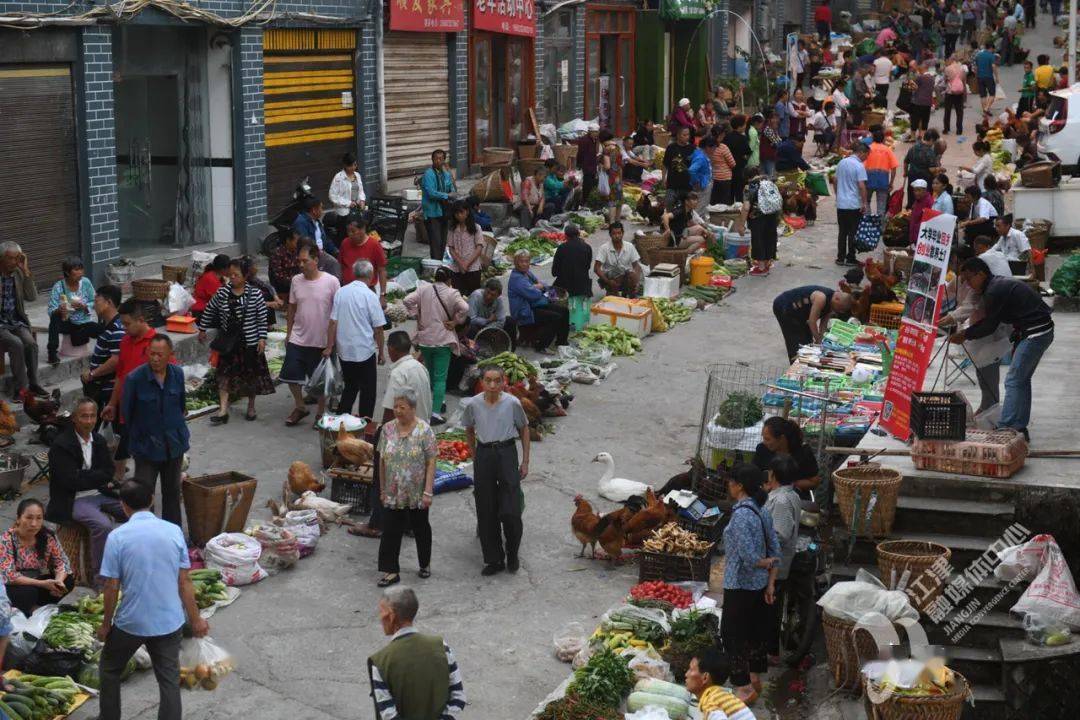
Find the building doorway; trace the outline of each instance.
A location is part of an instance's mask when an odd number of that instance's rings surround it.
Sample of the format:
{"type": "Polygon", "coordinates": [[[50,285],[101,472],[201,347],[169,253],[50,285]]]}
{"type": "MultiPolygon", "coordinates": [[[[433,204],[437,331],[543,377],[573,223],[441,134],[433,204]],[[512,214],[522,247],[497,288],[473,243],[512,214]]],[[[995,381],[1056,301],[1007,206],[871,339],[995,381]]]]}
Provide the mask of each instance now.
{"type": "Polygon", "coordinates": [[[633,8],[599,7],[589,8],[586,18],[586,89],[585,118],[598,120],[600,127],[611,130],[617,137],[628,134],[634,130],[634,92],[635,76],[634,55],[635,17],[633,8]]]}
{"type": "Polygon", "coordinates": [[[471,38],[472,96],[470,104],[471,128],[471,151],[473,162],[478,162],[484,147],[516,147],[516,142],[532,131],[526,123],[526,110],[533,106],[534,63],[533,38],[480,31],[474,31],[471,38]]]}

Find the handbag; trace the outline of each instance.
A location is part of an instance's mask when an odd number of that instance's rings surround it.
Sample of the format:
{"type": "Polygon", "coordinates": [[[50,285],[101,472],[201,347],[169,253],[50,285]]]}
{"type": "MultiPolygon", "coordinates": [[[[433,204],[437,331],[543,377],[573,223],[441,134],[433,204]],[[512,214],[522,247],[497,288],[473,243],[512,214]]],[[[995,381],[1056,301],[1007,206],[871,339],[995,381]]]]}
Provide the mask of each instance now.
{"type": "Polygon", "coordinates": [[[858,227],[856,231],[854,243],[856,251],[861,252],[868,252],[874,250],[878,245],[881,240],[882,232],[881,219],[881,215],[864,215],[861,219],[858,227]]]}
{"type": "Polygon", "coordinates": [[[234,354],[242,342],[242,317],[236,312],[239,308],[239,304],[230,290],[228,304],[228,314],[226,319],[210,344],[210,349],[217,352],[221,356],[234,354]]]}

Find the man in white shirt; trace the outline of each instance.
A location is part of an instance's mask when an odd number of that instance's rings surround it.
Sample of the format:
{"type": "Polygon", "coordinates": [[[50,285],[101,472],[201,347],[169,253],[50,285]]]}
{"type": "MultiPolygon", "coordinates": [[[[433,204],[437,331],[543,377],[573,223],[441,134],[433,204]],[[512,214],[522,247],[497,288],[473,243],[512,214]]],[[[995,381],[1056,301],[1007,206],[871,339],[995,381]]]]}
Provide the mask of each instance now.
{"type": "Polygon", "coordinates": [[[353,403],[359,394],[358,416],[371,418],[374,412],[376,395],[376,356],[379,365],[386,363],[383,353],[383,327],[386,321],[378,297],[368,285],[374,276],[374,268],[368,260],[356,260],[353,269],[355,280],[339,290],[335,294],[330,315],[327,346],[323,352],[324,357],[330,357],[336,346],[344,380],[344,387],[337,413],[352,413],[353,403]]]}
{"type": "Polygon", "coordinates": [[[1000,252],[1010,262],[1025,262],[1029,259],[1031,247],[1026,234],[1021,230],[1013,227],[1013,217],[1010,213],[998,217],[995,221],[995,229],[999,237],[992,249],[1000,252]]]}
{"type": "Polygon", "coordinates": [[[996,248],[994,239],[985,235],[980,235],[973,240],[973,248],[977,256],[985,262],[994,276],[1012,277],[1012,272],[1008,260],[1005,255],[996,248]]]}
{"type": "Polygon", "coordinates": [[[641,275],[640,257],[634,245],[624,243],[624,229],[620,221],[612,224],[609,230],[611,241],[601,246],[594,262],[594,271],[602,288],[610,294],[636,298],[641,275]]]}
{"type": "Polygon", "coordinates": [[[874,73],[874,82],[876,91],[875,102],[876,107],[887,107],[887,94],[889,89],[893,64],[887,53],[884,49],[878,49],[878,57],[873,61],[874,73]]]}

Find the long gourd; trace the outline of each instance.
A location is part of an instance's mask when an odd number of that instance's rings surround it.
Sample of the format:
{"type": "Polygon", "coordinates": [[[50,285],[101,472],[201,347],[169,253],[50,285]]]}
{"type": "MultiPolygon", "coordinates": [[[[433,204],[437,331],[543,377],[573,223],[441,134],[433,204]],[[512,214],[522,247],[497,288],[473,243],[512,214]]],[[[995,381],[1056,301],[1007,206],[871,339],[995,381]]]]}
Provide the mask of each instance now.
{"type": "Polygon", "coordinates": [[[661,695],[665,695],[679,699],[688,704],[692,701],[692,694],[683,686],[658,679],[652,678],[645,678],[638,681],[634,688],[634,692],[640,692],[661,695]]]}
{"type": "Polygon", "coordinates": [[[688,713],[688,704],[680,699],[667,695],[644,692],[632,692],[627,701],[627,709],[631,712],[635,712],[647,706],[655,706],[664,709],[672,720],[682,720],[688,713]]]}

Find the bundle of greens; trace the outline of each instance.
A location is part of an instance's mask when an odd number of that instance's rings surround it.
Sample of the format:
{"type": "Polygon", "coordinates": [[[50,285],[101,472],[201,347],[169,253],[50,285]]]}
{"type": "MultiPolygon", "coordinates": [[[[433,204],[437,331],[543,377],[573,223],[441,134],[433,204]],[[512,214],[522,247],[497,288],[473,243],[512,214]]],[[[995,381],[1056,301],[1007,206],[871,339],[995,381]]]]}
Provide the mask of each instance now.
{"type": "Polygon", "coordinates": [[[503,369],[510,384],[515,384],[538,376],[538,370],[536,366],[512,352],[507,351],[478,362],[478,367],[497,366],[503,369]]]}
{"type": "Polygon", "coordinates": [[[567,690],[567,695],[598,706],[608,708],[616,708],[634,684],[634,673],[628,666],[627,659],[604,647],[592,655],[588,662],[574,673],[574,678],[567,690]]]}
{"type": "Polygon", "coordinates": [[[714,424],[727,428],[743,428],[753,426],[763,418],[764,414],[761,399],[744,391],[733,391],[721,402],[714,419],[714,424]]]}
{"type": "Polygon", "coordinates": [[[512,256],[520,250],[527,250],[533,258],[553,255],[557,246],[554,242],[542,238],[529,236],[522,236],[510,242],[505,248],[505,252],[508,256],[512,256]]]}

